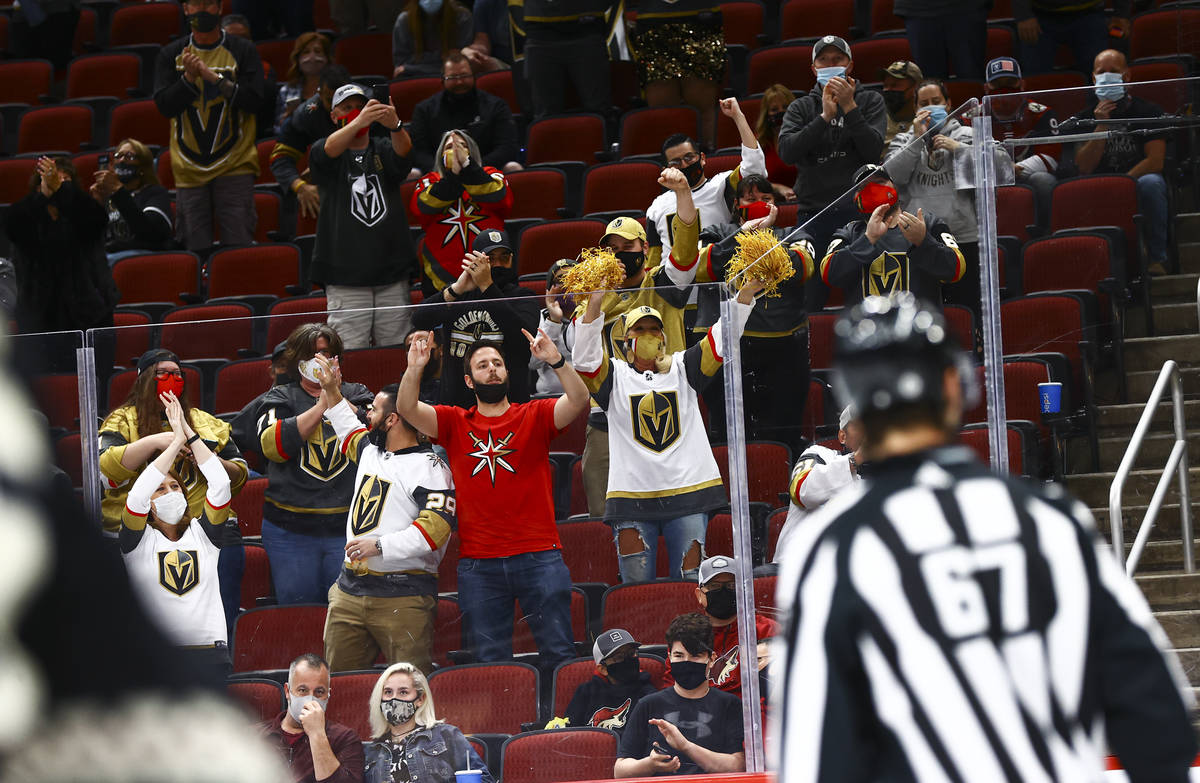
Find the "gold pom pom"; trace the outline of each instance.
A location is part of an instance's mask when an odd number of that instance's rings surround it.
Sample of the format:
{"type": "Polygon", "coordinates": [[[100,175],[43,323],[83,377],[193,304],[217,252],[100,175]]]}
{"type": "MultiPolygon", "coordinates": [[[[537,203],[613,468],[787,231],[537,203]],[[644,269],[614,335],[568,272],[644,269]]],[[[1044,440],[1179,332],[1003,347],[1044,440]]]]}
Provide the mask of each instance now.
{"type": "Polygon", "coordinates": [[[764,284],[763,296],[780,297],[778,286],[796,273],[786,244],[781,243],[771,230],[762,229],[740,232],[736,235],[738,248],[726,266],[726,281],[735,288],[740,288],[746,279],[760,281],[764,284]]]}
{"type": "Polygon", "coordinates": [[[608,291],[618,289],[626,278],[624,266],[610,249],[590,247],[582,250],[579,263],[569,269],[562,278],[565,292],[579,295],[599,291],[608,291]]]}

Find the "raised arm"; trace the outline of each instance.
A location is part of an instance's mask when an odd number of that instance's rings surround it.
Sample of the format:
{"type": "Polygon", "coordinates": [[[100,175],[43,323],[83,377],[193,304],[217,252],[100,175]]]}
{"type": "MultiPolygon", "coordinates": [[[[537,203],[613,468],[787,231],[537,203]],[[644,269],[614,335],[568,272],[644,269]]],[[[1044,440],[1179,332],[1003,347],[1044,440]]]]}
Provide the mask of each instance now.
{"type": "Polygon", "coordinates": [[[553,367],[565,393],[556,401],[554,411],[554,422],[557,429],[564,429],[587,408],[590,394],[583,380],[561,353],[552,340],[541,329],[536,338],[526,330],[521,330],[529,342],[531,355],[553,367]]]}
{"type": "Polygon", "coordinates": [[[408,354],[408,364],[400,382],[396,400],[397,412],[413,426],[431,438],[436,438],[438,434],[437,414],[433,407],[418,400],[422,373],[429,360],[430,348],[427,338],[419,337],[412,341],[408,354]]]}

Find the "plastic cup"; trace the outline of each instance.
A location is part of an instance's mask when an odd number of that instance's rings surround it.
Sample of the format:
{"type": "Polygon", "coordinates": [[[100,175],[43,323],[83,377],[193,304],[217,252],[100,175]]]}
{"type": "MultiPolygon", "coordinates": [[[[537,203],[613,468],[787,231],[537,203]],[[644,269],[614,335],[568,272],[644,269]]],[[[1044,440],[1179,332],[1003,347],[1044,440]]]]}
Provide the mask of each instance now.
{"type": "Polygon", "coordinates": [[[1061,410],[1062,388],[1062,384],[1057,382],[1038,383],[1038,392],[1040,404],[1040,409],[1042,413],[1059,413],[1061,410]]]}
{"type": "Polygon", "coordinates": [[[482,770],[465,770],[463,771],[456,771],[455,774],[457,783],[481,783],[482,777],[482,770]]]}

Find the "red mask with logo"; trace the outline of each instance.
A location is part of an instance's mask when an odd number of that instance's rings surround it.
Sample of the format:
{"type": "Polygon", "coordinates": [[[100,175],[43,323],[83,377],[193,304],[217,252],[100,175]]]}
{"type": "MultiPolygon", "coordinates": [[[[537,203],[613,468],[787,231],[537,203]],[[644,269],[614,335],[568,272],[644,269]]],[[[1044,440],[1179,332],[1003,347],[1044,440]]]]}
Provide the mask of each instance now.
{"type": "Polygon", "coordinates": [[[770,213],[770,204],[760,200],[738,207],[738,210],[744,222],[768,216],[770,213]]]}
{"type": "Polygon", "coordinates": [[[854,197],[854,201],[860,212],[870,215],[879,206],[886,205],[890,208],[898,202],[898,195],[896,189],[888,185],[876,182],[865,184],[854,197]]]}
{"type": "MultiPolygon", "coordinates": [[[[362,108],[352,110],[335,121],[339,128],[344,127],[357,118],[363,109],[362,108]]],[[[356,132],[355,138],[360,138],[367,135],[369,131],[369,127],[364,127],[356,132]]]]}
{"type": "Polygon", "coordinates": [[[156,391],[159,396],[171,391],[178,398],[182,398],[184,387],[184,378],[167,372],[166,377],[161,377],[156,374],[156,391]]]}

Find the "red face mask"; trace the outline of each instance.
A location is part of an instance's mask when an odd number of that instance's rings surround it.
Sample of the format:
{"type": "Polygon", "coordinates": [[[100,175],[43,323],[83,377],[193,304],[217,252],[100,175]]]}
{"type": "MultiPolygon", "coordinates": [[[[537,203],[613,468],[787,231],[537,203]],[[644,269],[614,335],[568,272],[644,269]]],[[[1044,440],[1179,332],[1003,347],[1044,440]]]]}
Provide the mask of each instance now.
{"type": "Polygon", "coordinates": [[[156,376],[156,393],[160,395],[171,391],[177,398],[182,398],[184,387],[184,382],[183,378],[172,374],[167,374],[165,378],[156,376]]]}
{"type": "MultiPolygon", "coordinates": [[[[339,128],[344,127],[357,118],[363,109],[359,108],[351,111],[344,115],[336,121],[339,128]]],[[[355,137],[360,138],[364,136],[369,132],[369,128],[362,128],[356,132],[355,137]]]]}
{"type": "Polygon", "coordinates": [[[877,208],[882,205],[894,206],[898,200],[898,194],[894,187],[880,183],[874,182],[864,185],[854,197],[855,202],[861,213],[870,214],[877,208]]]}
{"type": "Polygon", "coordinates": [[[988,91],[988,102],[994,115],[1000,118],[1010,118],[1017,114],[1021,106],[1022,98],[1015,88],[997,88],[988,91]]]}
{"type": "Polygon", "coordinates": [[[743,222],[765,217],[770,214],[770,204],[763,201],[756,201],[739,207],[738,210],[742,217],[743,222]]]}

